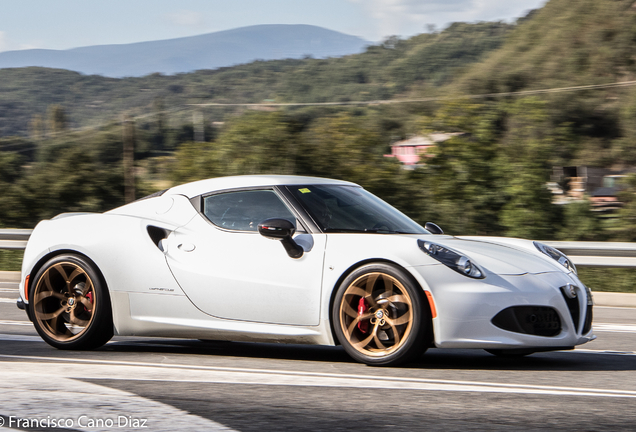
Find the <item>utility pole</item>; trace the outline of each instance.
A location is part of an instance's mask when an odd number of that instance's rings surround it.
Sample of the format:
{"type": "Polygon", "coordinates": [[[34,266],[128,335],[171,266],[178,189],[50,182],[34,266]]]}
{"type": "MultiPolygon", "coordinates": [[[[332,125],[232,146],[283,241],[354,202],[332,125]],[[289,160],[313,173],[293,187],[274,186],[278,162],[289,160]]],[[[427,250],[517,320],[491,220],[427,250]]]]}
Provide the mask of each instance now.
{"type": "Polygon", "coordinates": [[[134,161],[134,124],[132,120],[128,115],[124,115],[122,123],[123,153],[124,183],[124,194],[125,202],[128,203],[135,200],[135,184],[134,161]]]}
{"type": "Polygon", "coordinates": [[[196,142],[201,142],[205,141],[205,127],[203,114],[200,111],[196,110],[193,113],[193,118],[194,140],[196,142]]]}

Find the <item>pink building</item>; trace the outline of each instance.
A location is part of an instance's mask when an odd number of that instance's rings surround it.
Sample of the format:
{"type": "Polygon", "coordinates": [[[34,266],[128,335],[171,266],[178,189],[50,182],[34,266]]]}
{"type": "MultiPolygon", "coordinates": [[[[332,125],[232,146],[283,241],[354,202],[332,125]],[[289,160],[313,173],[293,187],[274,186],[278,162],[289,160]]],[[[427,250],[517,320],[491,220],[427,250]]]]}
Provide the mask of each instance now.
{"type": "Polygon", "coordinates": [[[406,140],[396,142],[391,145],[392,153],[384,156],[387,157],[395,157],[405,165],[416,165],[420,162],[420,158],[423,156],[431,157],[430,149],[439,143],[443,142],[453,137],[462,134],[460,133],[434,133],[427,136],[415,136],[406,140]]]}

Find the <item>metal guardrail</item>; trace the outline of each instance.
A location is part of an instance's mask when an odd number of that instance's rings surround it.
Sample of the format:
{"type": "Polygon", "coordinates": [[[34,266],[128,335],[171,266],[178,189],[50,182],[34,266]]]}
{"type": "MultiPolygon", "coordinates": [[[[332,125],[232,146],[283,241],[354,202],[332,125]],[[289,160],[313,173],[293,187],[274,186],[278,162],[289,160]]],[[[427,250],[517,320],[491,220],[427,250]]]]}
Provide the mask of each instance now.
{"type": "Polygon", "coordinates": [[[26,248],[27,241],[31,234],[33,230],[21,229],[0,229],[0,249],[5,249],[22,250],[26,248]]]}
{"type": "Polygon", "coordinates": [[[564,241],[544,241],[544,243],[553,247],[565,253],[572,261],[576,266],[607,267],[636,267],[636,243],[622,242],[586,242],[564,241]]]}
{"type": "MultiPolygon", "coordinates": [[[[587,242],[565,241],[545,241],[542,242],[558,249],[564,253],[578,266],[613,267],[636,267],[636,243],[622,242],[587,242]]],[[[26,246],[27,241],[33,230],[21,229],[0,229],[0,249],[4,249],[23,250],[26,246]]]]}

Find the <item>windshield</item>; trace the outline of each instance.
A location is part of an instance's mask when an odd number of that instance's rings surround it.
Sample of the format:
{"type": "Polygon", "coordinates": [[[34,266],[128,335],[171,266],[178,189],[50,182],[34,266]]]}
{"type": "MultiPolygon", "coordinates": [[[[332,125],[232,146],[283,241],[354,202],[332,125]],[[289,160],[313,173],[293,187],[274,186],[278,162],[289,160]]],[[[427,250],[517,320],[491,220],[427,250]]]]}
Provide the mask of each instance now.
{"type": "Polygon", "coordinates": [[[427,234],[427,230],[390,205],[360,187],[341,185],[305,185],[303,186],[288,186],[287,188],[301,204],[309,214],[324,232],[351,232],[384,233],[427,234]]]}

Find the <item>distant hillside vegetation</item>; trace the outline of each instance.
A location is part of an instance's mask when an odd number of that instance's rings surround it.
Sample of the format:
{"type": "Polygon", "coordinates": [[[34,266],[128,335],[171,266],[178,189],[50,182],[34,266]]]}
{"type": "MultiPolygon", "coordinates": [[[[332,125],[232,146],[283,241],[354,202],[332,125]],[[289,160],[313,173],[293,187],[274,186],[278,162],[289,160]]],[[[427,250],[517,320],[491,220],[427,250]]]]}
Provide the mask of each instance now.
{"type": "Polygon", "coordinates": [[[474,66],[460,81],[461,87],[471,93],[482,93],[515,91],[524,89],[602,83],[625,79],[634,79],[636,68],[636,3],[632,0],[551,0],[541,9],[534,12],[532,18],[518,25],[501,48],[482,63],[474,66]]]}
{"type": "Polygon", "coordinates": [[[189,37],[129,44],[92,46],[65,50],[55,50],[35,49],[0,53],[0,68],[36,66],[71,70],[87,74],[94,74],[112,77],[144,76],[156,72],[166,74],[182,73],[202,69],[212,69],[246,63],[259,59],[264,60],[310,57],[322,58],[341,56],[360,52],[370,43],[358,37],[310,25],[259,25],[189,37]]]}
{"type": "Polygon", "coordinates": [[[0,69],[0,136],[26,135],[31,117],[36,114],[44,116],[49,105],[58,104],[65,108],[72,128],[117,118],[125,109],[137,114],[151,112],[154,101],[160,98],[166,108],[189,103],[209,102],[246,103],[260,102],[266,99],[278,102],[316,102],[387,99],[404,93],[416,86],[437,88],[453,79],[460,70],[482,59],[490,52],[497,49],[514,26],[497,22],[472,24],[456,23],[440,33],[423,34],[404,40],[389,37],[384,43],[369,46],[363,53],[336,58],[318,59],[309,58],[252,62],[243,65],[169,76],[153,74],[137,78],[116,79],[56,69],[30,68],[0,69]]]}

